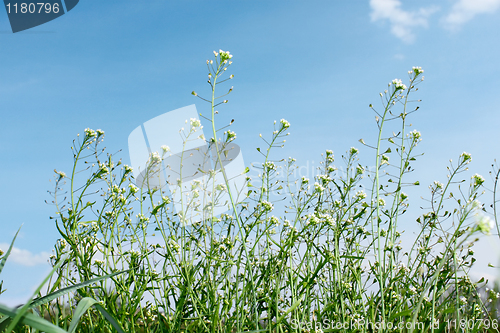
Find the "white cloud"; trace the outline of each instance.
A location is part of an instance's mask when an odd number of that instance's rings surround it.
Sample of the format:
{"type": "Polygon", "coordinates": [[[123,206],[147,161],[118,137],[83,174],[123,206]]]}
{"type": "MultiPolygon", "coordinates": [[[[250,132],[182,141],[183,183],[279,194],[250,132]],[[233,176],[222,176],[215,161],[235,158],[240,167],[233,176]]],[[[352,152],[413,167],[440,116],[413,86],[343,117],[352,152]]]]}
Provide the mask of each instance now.
{"type": "Polygon", "coordinates": [[[444,23],[447,28],[452,30],[456,29],[461,25],[470,20],[474,18],[476,15],[486,13],[492,13],[496,11],[500,6],[500,0],[458,0],[453,6],[450,13],[444,18],[444,23]]]}
{"type": "Polygon", "coordinates": [[[373,22],[381,20],[381,21],[388,20],[391,25],[391,32],[397,37],[408,43],[412,43],[415,37],[413,31],[414,28],[419,27],[428,27],[428,17],[439,9],[435,6],[425,8],[421,8],[416,11],[406,11],[401,8],[401,2],[398,0],[370,0],[370,5],[372,9],[371,15],[371,19],[373,22]]]}
{"type": "MultiPolygon", "coordinates": [[[[34,254],[27,250],[13,247],[9,256],[6,263],[11,263],[13,262],[25,266],[34,266],[42,264],[47,264],[50,254],[51,253],[43,252],[36,254],[34,254]]],[[[6,243],[0,243],[0,249],[6,252],[10,245],[6,243]]]]}

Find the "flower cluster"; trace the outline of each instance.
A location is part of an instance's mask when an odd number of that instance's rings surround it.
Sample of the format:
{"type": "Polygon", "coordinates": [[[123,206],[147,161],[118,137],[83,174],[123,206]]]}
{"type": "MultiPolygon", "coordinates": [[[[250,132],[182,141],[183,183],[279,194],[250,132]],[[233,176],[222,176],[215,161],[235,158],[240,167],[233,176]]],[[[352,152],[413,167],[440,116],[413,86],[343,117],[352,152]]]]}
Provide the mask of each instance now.
{"type": "Polygon", "coordinates": [[[220,55],[220,58],[221,62],[226,62],[234,56],[232,55],[231,55],[229,51],[224,51],[220,49],[218,53],[215,51],[213,51],[216,57],[220,55]]]}
{"type": "Polygon", "coordinates": [[[476,217],[476,228],[483,233],[489,235],[491,234],[491,230],[494,226],[494,223],[492,219],[485,215],[481,213],[477,213],[475,217],[476,217]]]}
{"type": "Polygon", "coordinates": [[[390,83],[394,84],[395,88],[396,91],[401,90],[406,90],[407,88],[405,84],[404,85],[400,79],[395,79],[390,83]]]}
{"type": "Polygon", "coordinates": [[[366,198],[367,196],[367,194],[363,191],[359,191],[355,194],[355,198],[362,200],[366,198]]]}
{"type": "Polygon", "coordinates": [[[473,184],[475,187],[479,186],[483,184],[485,180],[482,176],[476,173],[470,178],[473,180],[473,184]]]}
{"type": "Polygon", "coordinates": [[[140,190],[133,184],[129,184],[128,186],[131,193],[134,194],[138,192],[140,190]]]}
{"type": "Polygon", "coordinates": [[[290,127],[290,123],[286,120],[285,119],[281,119],[280,122],[282,126],[282,129],[286,129],[290,127]]]}
{"type": "Polygon", "coordinates": [[[59,174],[59,179],[65,178],[66,176],[67,175],[63,172],[62,171],[58,171],[54,170],[54,171],[58,176],[59,174]]]}
{"type": "Polygon", "coordinates": [[[133,172],[133,168],[131,166],[125,165],[124,164],[125,174],[127,174],[133,172]]]}
{"type": "Polygon", "coordinates": [[[190,124],[192,128],[196,128],[201,126],[201,123],[199,119],[194,118],[190,118],[190,124]]]}
{"type": "Polygon", "coordinates": [[[274,162],[269,161],[264,164],[263,165],[264,169],[269,172],[270,171],[276,171],[277,169],[277,167],[274,162]]]}
{"type": "Polygon", "coordinates": [[[414,75],[418,75],[423,73],[425,71],[420,67],[414,67],[416,66],[412,67],[412,71],[408,72],[411,73],[412,73],[412,72],[416,74],[414,75]]]}
{"type": "Polygon", "coordinates": [[[419,131],[415,130],[414,130],[410,132],[406,135],[408,136],[414,139],[414,140],[418,140],[421,141],[421,133],[419,131]]]}
{"type": "Polygon", "coordinates": [[[333,163],[334,161],[334,155],[332,150],[326,150],[326,161],[330,163],[333,163]]]}
{"type": "Polygon", "coordinates": [[[319,175],[315,178],[317,178],[317,180],[321,182],[322,186],[326,186],[328,183],[332,181],[332,179],[327,175],[319,175]]]}
{"type": "Polygon", "coordinates": [[[179,245],[172,239],[170,239],[169,242],[170,247],[174,249],[173,250],[177,253],[181,252],[180,251],[180,245],[179,245]]]}
{"type": "Polygon", "coordinates": [[[267,211],[272,211],[274,207],[273,204],[267,201],[263,200],[261,203],[263,208],[267,211]]]}
{"type": "Polygon", "coordinates": [[[228,142],[233,141],[236,137],[236,133],[230,130],[229,130],[224,133],[226,136],[226,142],[228,142]]]}
{"type": "Polygon", "coordinates": [[[322,185],[316,182],[315,181],[314,187],[315,185],[315,192],[322,193],[325,189],[322,185]]]}
{"type": "Polygon", "coordinates": [[[150,154],[150,161],[152,165],[157,164],[161,162],[161,158],[158,152],[154,152],[150,154]]]}

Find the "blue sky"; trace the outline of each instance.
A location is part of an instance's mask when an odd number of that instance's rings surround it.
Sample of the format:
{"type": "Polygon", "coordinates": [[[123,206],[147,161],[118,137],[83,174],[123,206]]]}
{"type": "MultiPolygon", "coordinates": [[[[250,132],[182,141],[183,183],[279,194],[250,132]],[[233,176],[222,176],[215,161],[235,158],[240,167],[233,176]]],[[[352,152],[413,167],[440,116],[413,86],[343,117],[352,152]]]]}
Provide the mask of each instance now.
{"type": "MultiPolygon", "coordinates": [[[[230,72],[235,75],[233,92],[220,114],[220,124],[236,119],[233,126],[246,163],[261,161],[255,148],[261,145],[258,133],[271,134],[273,120],[286,119],[292,124],[285,148],[276,151],[276,158],[294,156],[299,165],[317,165],[325,149],[333,149],[341,166],[340,155],[352,146],[359,147],[363,165],[370,165],[373,153],[356,141],[362,137],[367,143],[375,142],[377,130],[369,104],[380,105],[378,95],[394,77],[405,80],[412,66],[421,66],[425,71],[425,79],[415,97],[422,99],[420,110],[412,115],[411,121],[424,137],[417,151],[426,153],[414,165],[417,170],[412,176],[422,183],[413,200],[415,207],[426,204],[417,197],[428,196],[427,184],[435,180],[445,181],[448,159],[456,159],[464,150],[472,154],[471,170],[487,177],[493,160],[500,157],[500,112],[499,76],[500,42],[500,0],[399,1],[395,0],[352,1],[244,0],[221,1],[193,0],[172,1],[82,0],[72,11],[55,20],[24,32],[11,34],[6,12],[0,9],[0,99],[2,126],[0,133],[0,177],[3,187],[0,198],[2,212],[0,246],[3,250],[23,223],[15,251],[1,275],[7,292],[0,297],[0,302],[14,305],[23,302],[49,269],[46,261],[58,236],[52,220],[55,209],[43,201],[52,199],[46,191],[53,189],[53,169],[69,171],[72,161],[70,147],[73,139],[87,127],[106,131],[105,145],[110,152],[123,151],[117,155],[128,164],[127,139],[132,130],[149,119],[169,111],[195,103],[199,112],[208,113],[207,106],[191,95],[191,91],[208,94],[205,60],[211,58],[213,50],[229,50],[234,56],[230,72]]],[[[482,257],[495,260],[489,244],[483,246],[482,257]]],[[[410,218],[402,228],[411,230],[415,222],[410,218]]]]}

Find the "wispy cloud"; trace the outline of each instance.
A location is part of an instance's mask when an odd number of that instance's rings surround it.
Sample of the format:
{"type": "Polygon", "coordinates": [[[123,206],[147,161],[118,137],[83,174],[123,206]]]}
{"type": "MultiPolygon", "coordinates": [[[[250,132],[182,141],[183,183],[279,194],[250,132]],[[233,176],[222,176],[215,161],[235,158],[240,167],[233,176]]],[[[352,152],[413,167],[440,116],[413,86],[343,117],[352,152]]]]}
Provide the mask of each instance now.
{"type": "MultiPolygon", "coordinates": [[[[34,254],[27,250],[13,247],[9,257],[8,256],[7,262],[10,263],[14,262],[14,263],[25,266],[34,266],[47,263],[50,255],[50,253],[45,252],[37,253],[39,254],[34,254]]],[[[0,249],[5,251],[9,248],[9,244],[5,243],[0,243],[0,249]]]]}
{"type": "Polygon", "coordinates": [[[445,16],[443,21],[445,25],[445,27],[451,30],[456,30],[463,24],[472,19],[479,14],[489,13],[493,13],[500,8],[500,0],[459,0],[453,5],[449,14],[445,16]]]}
{"type": "Polygon", "coordinates": [[[370,0],[370,5],[372,10],[371,15],[371,19],[373,22],[378,21],[390,21],[392,35],[393,34],[405,42],[410,43],[414,41],[415,37],[413,30],[418,27],[422,27],[426,28],[428,25],[428,17],[439,9],[435,6],[419,9],[415,11],[406,11],[401,8],[401,2],[398,0],[370,0]]]}

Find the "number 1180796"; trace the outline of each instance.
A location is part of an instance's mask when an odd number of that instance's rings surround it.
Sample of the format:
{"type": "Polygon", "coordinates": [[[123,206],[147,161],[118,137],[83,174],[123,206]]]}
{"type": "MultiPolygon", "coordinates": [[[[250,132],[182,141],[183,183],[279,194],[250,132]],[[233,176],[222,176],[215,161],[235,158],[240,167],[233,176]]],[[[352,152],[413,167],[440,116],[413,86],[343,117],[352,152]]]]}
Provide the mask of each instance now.
{"type": "Polygon", "coordinates": [[[38,13],[59,13],[60,8],[58,3],[50,4],[52,3],[37,3],[31,2],[33,3],[22,3],[20,4],[16,3],[13,4],[7,3],[6,6],[8,14],[13,13],[31,14],[38,13]]]}

